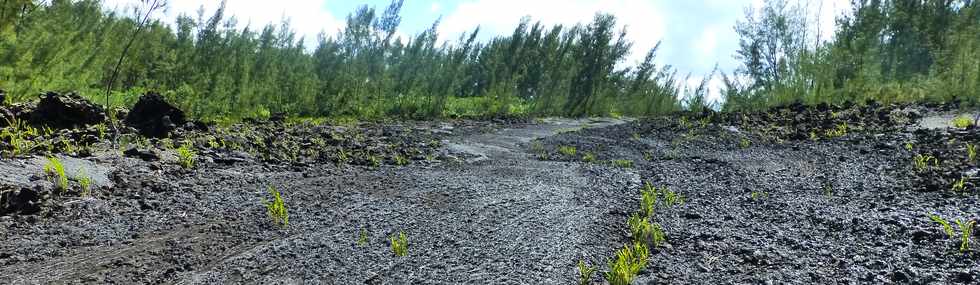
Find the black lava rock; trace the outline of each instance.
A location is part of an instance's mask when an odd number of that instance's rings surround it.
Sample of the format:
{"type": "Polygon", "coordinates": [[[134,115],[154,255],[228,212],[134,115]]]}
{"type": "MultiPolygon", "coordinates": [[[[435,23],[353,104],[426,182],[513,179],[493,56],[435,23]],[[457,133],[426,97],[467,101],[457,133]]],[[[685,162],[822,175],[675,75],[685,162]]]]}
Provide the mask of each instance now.
{"type": "Polygon", "coordinates": [[[179,126],[186,124],[186,118],[184,112],[165,101],[165,100],[159,93],[149,92],[142,96],[136,104],[128,114],[125,120],[126,124],[140,131],[142,135],[149,137],[161,138],[165,137],[179,126]]]}
{"type": "Polygon", "coordinates": [[[107,120],[106,112],[101,106],[94,104],[83,98],[75,93],[70,93],[62,95],[54,92],[48,92],[41,95],[37,107],[29,116],[31,123],[38,125],[44,125],[58,129],[65,129],[74,128],[102,123],[107,120]]]}

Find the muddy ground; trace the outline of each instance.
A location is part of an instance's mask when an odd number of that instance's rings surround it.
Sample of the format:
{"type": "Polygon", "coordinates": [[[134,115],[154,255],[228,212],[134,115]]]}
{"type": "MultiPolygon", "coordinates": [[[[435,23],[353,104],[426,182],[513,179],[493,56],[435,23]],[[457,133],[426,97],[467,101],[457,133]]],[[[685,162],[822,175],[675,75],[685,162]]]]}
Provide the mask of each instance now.
{"type": "MultiPolygon", "coordinates": [[[[959,252],[959,244],[926,216],[931,213],[950,220],[977,220],[979,212],[976,163],[966,159],[965,144],[978,142],[977,129],[960,130],[942,123],[960,109],[948,106],[790,107],[752,114],[686,115],[647,119],[544,119],[540,120],[348,123],[272,119],[225,126],[144,117],[128,127],[68,126],[37,136],[37,141],[91,140],[77,147],[45,146],[0,161],[3,214],[0,223],[0,282],[7,284],[66,283],[169,283],[192,284],[234,283],[337,284],[575,284],[579,259],[607,271],[606,260],[631,239],[625,219],[638,209],[639,190],[644,182],[669,188],[685,196],[685,204],[658,211],[656,221],[664,226],[668,243],[652,251],[648,268],[641,272],[636,284],[855,283],[980,283],[980,241],[971,240],[972,251],[959,252]],[[62,160],[68,177],[90,177],[94,186],[87,194],[73,178],[67,191],[59,191],[43,170],[49,154],[62,160]],[[289,226],[279,227],[271,221],[263,204],[270,186],[281,191],[289,212],[289,226]],[[394,256],[387,239],[401,231],[408,235],[408,256],[394,256]],[[181,167],[177,149],[186,143],[197,154],[193,168],[181,167]],[[938,161],[917,169],[913,158],[927,153],[938,161]],[[104,132],[120,134],[114,143],[104,132]],[[963,188],[950,189],[962,177],[963,188]],[[162,131],[168,138],[150,138],[162,131]],[[574,155],[559,150],[575,147],[574,155]]],[[[28,119],[27,107],[9,108],[6,113],[28,119]]],[[[592,281],[602,283],[601,272],[592,281]]]]}

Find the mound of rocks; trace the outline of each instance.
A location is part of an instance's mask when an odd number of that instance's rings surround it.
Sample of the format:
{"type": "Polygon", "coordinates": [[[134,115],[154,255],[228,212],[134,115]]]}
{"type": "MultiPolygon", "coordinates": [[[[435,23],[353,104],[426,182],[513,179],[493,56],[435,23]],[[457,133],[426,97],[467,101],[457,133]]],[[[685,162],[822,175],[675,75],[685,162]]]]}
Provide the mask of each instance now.
{"type": "Polygon", "coordinates": [[[187,123],[184,112],[170,104],[158,93],[152,91],[141,96],[139,100],[125,118],[125,123],[130,126],[138,130],[144,136],[156,138],[162,138],[167,136],[170,132],[187,123]]]}
{"type": "Polygon", "coordinates": [[[13,188],[5,186],[0,186],[0,215],[17,214],[28,215],[35,214],[41,211],[41,206],[44,194],[43,191],[27,188],[13,188]]]}
{"type": "Polygon", "coordinates": [[[106,112],[101,106],[92,103],[74,92],[65,94],[61,94],[53,92],[48,92],[41,95],[36,108],[27,115],[27,118],[32,124],[48,126],[57,129],[70,129],[103,123],[107,120],[106,112]]]}

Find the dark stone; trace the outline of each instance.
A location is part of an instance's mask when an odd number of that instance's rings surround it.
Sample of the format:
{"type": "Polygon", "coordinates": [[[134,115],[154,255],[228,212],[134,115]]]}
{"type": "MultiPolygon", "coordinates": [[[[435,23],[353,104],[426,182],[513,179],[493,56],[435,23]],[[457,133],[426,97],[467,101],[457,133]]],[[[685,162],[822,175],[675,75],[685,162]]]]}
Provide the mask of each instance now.
{"type": "Polygon", "coordinates": [[[136,148],[130,148],[124,152],[124,155],[128,157],[133,157],[138,158],[145,161],[157,161],[161,158],[157,154],[149,150],[145,151],[140,150],[136,148]]]}
{"type": "Polygon", "coordinates": [[[128,125],[138,130],[143,135],[148,137],[161,138],[165,137],[179,126],[187,123],[185,115],[181,110],[166,102],[164,98],[158,93],[150,92],[142,96],[126,117],[125,122],[128,125]]]}
{"type": "Polygon", "coordinates": [[[41,95],[36,109],[30,113],[29,118],[30,122],[37,125],[45,125],[57,129],[67,129],[99,124],[105,122],[107,118],[105,110],[99,105],[93,104],[75,93],[70,93],[62,95],[54,92],[48,92],[41,95]]]}
{"type": "Polygon", "coordinates": [[[5,106],[6,104],[6,96],[7,96],[4,90],[0,89],[0,106],[5,106]]]}
{"type": "Polygon", "coordinates": [[[0,215],[5,215],[11,213],[29,215],[40,212],[41,196],[37,190],[25,188],[14,190],[4,190],[0,195],[0,215]]]}

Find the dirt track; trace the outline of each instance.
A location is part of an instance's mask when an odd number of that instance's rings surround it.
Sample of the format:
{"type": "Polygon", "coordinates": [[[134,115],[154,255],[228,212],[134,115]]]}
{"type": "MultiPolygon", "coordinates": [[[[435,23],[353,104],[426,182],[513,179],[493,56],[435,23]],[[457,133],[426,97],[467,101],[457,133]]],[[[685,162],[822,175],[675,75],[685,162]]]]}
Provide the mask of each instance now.
{"type": "MultiPolygon", "coordinates": [[[[723,124],[711,125],[696,132],[680,131],[675,124],[656,120],[546,120],[491,132],[450,135],[442,145],[441,162],[377,168],[310,164],[295,166],[248,161],[230,166],[212,163],[193,171],[103,153],[77,163],[108,173],[107,188],[89,198],[59,198],[56,205],[42,216],[14,215],[0,217],[0,279],[8,283],[201,283],[446,284],[572,284],[577,276],[575,265],[580,259],[604,269],[613,251],[630,241],[625,219],[636,210],[641,181],[669,187],[687,197],[685,205],[658,212],[657,220],[667,231],[667,245],[652,252],[649,267],[641,273],[637,284],[658,283],[973,283],[980,280],[980,254],[958,254],[955,244],[924,216],[931,212],[949,219],[976,219],[978,196],[916,191],[915,178],[907,176],[910,152],[903,151],[902,143],[915,137],[906,132],[851,134],[842,138],[817,141],[771,142],[723,124]],[[282,190],[290,213],[290,226],[282,231],[271,224],[261,203],[270,184],[282,190]],[[386,238],[401,231],[409,235],[408,257],[395,257],[386,238]],[[559,146],[576,146],[579,154],[567,158],[556,152],[559,146]],[[623,168],[608,162],[619,158],[634,161],[634,168],[623,168]],[[582,154],[593,152],[597,162],[582,162],[582,154]],[[749,146],[740,146],[740,138],[751,138],[749,146]],[[357,244],[363,230],[368,243],[357,244]],[[550,154],[543,161],[539,150],[550,154]]],[[[3,183],[26,183],[41,172],[41,160],[3,160],[0,169],[14,173],[3,183]]]]}

